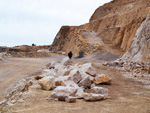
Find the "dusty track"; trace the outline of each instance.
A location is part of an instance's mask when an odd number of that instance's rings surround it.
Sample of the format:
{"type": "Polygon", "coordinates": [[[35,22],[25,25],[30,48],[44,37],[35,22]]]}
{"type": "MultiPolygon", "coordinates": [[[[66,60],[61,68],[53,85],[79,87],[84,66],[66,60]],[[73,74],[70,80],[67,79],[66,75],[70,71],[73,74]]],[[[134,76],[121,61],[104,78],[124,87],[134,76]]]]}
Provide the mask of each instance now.
{"type": "Polygon", "coordinates": [[[41,68],[45,68],[45,65],[49,63],[50,62],[52,61],[50,60],[57,60],[62,57],[60,56],[61,57],[57,56],[58,57],[51,56],[53,57],[45,58],[11,58],[4,61],[0,63],[0,101],[13,89],[18,81],[25,77],[30,75],[34,72],[43,69],[41,68]]]}

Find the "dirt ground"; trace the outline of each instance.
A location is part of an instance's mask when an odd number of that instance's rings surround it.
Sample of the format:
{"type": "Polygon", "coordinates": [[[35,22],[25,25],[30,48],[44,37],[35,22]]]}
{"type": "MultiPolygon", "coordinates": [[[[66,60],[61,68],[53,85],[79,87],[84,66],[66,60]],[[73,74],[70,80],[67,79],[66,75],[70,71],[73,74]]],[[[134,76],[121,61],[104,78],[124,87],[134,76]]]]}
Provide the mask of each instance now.
{"type": "Polygon", "coordinates": [[[52,57],[44,58],[12,58],[6,59],[2,62],[0,62],[0,101],[16,86],[17,82],[23,78],[32,74],[32,73],[42,69],[43,68],[45,68],[45,65],[52,61],[52,60],[56,61],[54,60],[58,60],[63,57],[61,56],[57,56],[57,58],[54,56],[50,56],[52,57]]]}
{"type": "MultiPolygon", "coordinates": [[[[2,112],[11,113],[138,113],[150,113],[150,88],[148,87],[144,87],[145,85],[140,81],[134,80],[134,78],[127,78],[123,76],[124,72],[111,67],[108,67],[102,66],[98,64],[99,60],[94,60],[92,61],[85,58],[82,58],[85,60],[79,59],[74,59],[71,61],[76,62],[90,62],[97,63],[97,71],[100,73],[106,74],[112,78],[111,84],[109,85],[98,85],[109,89],[109,95],[107,99],[105,100],[93,102],[87,102],[81,99],[76,101],[75,103],[66,103],[66,102],[50,100],[49,98],[51,93],[51,91],[46,91],[42,90],[38,84],[38,80],[35,80],[33,84],[29,89],[29,90],[23,93],[21,98],[16,103],[9,105],[7,105],[4,107],[2,112]]],[[[57,56],[49,58],[43,59],[12,59],[0,65],[0,70],[1,76],[7,72],[12,73],[12,75],[11,76],[7,75],[7,79],[11,81],[12,82],[7,82],[6,78],[2,83],[1,81],[0,87],[3,92],[6,90],[4,86],[8,84],[8,86],[17,81],[23,77],[43,67],[52,60],[57,60],[63,58],[59,56],[55,57],[57,56]],[[18,74],[18,72],[13,72],[12,68],[16,68],[14,67],[18,66],[20,70],[18,74]],[[8,63],[10,66],[7,67],[8,63]],[[4,70],[5,68],[5,71],[1,71],[4,70]],[[34,63],[35,65],[32,64],[34,63]],[[23,63],[24,65],[22,66],[23,63]],[[14,76],[16,77],[11,77],[14,76]]],[[[144,76],[143,78],[139,78],[141,79],[145,79],[144,76]]]]}

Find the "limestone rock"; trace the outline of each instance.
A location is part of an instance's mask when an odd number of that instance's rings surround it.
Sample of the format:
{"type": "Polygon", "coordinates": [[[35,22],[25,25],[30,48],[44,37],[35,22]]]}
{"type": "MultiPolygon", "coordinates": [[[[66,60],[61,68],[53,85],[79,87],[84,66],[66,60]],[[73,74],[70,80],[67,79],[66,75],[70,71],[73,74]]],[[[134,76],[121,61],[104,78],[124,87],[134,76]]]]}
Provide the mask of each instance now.
{"type": "Polygon", "coordinates": [[[97,75],[93,80],[93,81],[95,84],[99,84],[103,83],[106,84],[110,84],[111,78],[104,74],[100,74],[102,75],[97,75]]]}
{"type": "Polygon", "coordinates": [[[77,71],[74,73],[72,73],[72,71],[75,71],[73,70],[72,70],[70,75],[71,79],[76,83],[79,83],[81,81],[82,77],[81,73],[78,71],[77,71]]]}
{"type": "Polygon", "coordinates": [[[94,77],[97,75],[95,74],[97,74],[95,69],[92,65],[91,63],[91,66],[87,69],[85,73],[86,73],[94,77]]]}
{"type": "Polygon", "coordinates": [[[64,85],[64,81],[67,81],[69,76],[60,76],[56,78],[55,78],[54,82],[55,80],[55,86],[63,86],[64,85]]]}
{"type": "Polygon", "coordinates": [[[78,85],[81,87],[82,86],[86,88],[91,86],[91,81],[89,77],[90,76],[86,76],[85,78],[80,81],[78,85]]]}
{"type": "Polygon", "coordinates": [[[82,87],[79,87],[77,90],[77,91],[75,95],[76,97],[80,99],[83,98],[83,94],[84,92],[82,87]]]}
{"type": "Polygon", "coordinates": [[[54,77],[50,76],[46,76],[40,80],[39,83],[42,89],[47,90],[47,91],[53,89],[54,89],[54,77]]]}
{"type": "Polygon", "coordinates": [[[74,82],[75,81],[69,80],[64,82],[64,86],[69,87],[77,88],[78,90],[79,86],[74,82]]]}
{"type": "Polygon", "coordinates": [[[104,99],[104,95],[100,94],[89,93],[85,93],[83,94],[84,100],[89,101],[98,101],[104,99]]]}
{"type": "Polygon", "coordinates": [[[147,16],[145,20],[144,20],[140,26],[136,31],[136,33],[133,39],[133,42],[129,50],[130,51],[128,51],[124,54],[122,58],[126,60],[132,61],[135,62],[143,63],[148,64],[150,61],[150,14],[148,15],[147,16]]]}
{"type": "Polygon", "coordinates": [[[57,86],[59,87],[55,88],[51,94],[51,99],[62,101],[65,101],[67,97],[68,98],[70,96],[75,96],[77,89],[77,88],[62,86],[57,86]]]}

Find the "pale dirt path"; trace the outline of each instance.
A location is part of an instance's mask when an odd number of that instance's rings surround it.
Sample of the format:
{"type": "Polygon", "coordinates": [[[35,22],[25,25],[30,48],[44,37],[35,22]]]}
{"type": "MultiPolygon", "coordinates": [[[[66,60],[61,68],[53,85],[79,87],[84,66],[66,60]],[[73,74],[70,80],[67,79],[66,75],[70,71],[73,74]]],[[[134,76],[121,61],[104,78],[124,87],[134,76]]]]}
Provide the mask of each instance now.
{"type": "Polygon", "coordinates": [[[57,60],[63,57],[61,56],[52,56],[48,58],[10,58],[0,63],[0,101],[13,89],[14,89],[15,86],[18,81],[25,77],[30,75],[34,72],[43,69],[41,68],[45,68],[45,65],[49,63],[53,60],[57,60]]]}

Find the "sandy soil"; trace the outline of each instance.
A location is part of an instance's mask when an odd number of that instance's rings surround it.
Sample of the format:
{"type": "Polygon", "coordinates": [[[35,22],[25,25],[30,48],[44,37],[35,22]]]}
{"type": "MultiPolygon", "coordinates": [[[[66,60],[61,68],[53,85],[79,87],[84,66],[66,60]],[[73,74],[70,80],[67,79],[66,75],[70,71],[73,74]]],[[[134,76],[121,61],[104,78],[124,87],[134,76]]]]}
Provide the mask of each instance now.
{"type": "MultiPolygon", "coordinates": [[[[10,105],[6,105],[3,109],[3,112],[14,113],[138,113],[150,113],[150,89],[145,87],[141,81],[137,81],[132,78],[127,78],[123,76],[124,71],[120,71],[111,67],[100,66],[96,60],[93,62],[98,64],[96,66],[98,72],[106,74],[112,78],[112,81],[110,85],[101,85],[99,86],[105,87],[109,89],[109,95],[107,99],[105,100],[93,102],[87,102],[83,100],[78,100],[74,103],[69,103],[58,101],[51,100],[49,99],[51,92],[52,91],[46,91],[42,90],[38,84],[38,80],[35,80],[33,84],[30,88],[29,91],[24,92],[22,95],[21,99],[19,100],[15,103],[10,105]]],[[[82,59],[74,59],[73,62],[82,62],[82,59]]],[[[83,62],[87,62],[89,61],[84,59],[83,62]]],[[[46,58],[45,60],[45,64],[46,64],[46,58]]],[[[44,60],[43,62],[43,67],[44,65],[44,60]]],[[[33,61],[31,60],[32,63],[34,60],[33,58],[33,61]]],[[[57,59],[56,56],[55,59],[57,59]]]]}

